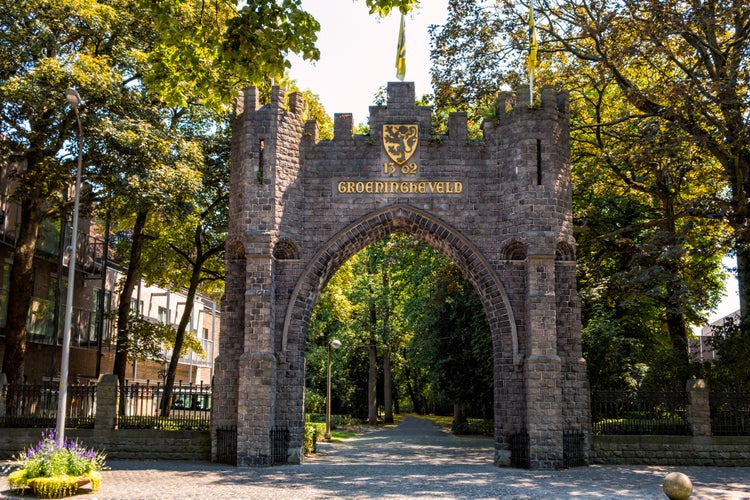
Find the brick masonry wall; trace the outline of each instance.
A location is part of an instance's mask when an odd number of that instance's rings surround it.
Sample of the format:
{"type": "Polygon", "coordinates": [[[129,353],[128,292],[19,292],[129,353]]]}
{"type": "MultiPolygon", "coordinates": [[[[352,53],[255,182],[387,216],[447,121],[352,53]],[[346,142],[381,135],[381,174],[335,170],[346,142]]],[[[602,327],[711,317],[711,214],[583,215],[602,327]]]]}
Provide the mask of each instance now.
{"type": "Polygon", "coordinates": [[[737,466],[746,467],[750,466],[750,437],[746,436],[729,437],[720,436],[592,436],[592,442],[590,460],[593,464],[626,465],[661,465],[704,466],[737,466]]]}
{"type": "Polygon", "coordinates": [[[499,96],[497,121],[484,123],[482,141],[468,141],[465,113],[451,114],[447,136],[432,135],[430,108],[415,106],[413,83],[389,83],[387,105],[370,107],[370,135],[354,136],[351,113],[334,116],[334,140],[317,141],[315,124],[302,122],[302,97],[296,93],[286,97],[281,89],[273,89],[270,105],[259,106],[257,89],[249,89],[238,103],[234,125],[229,230],[227,246],[228,279],[222,314],[220,354],[214,383],[222,398],[215,408],[215,427],[236,421],[238,429],[238,463],[252,465],[269,462],[269,427],[279,425],[290,429],[290,461],[302,460],[305,337],[310,315],[323,286],[344,261],[368,245],[389,234],[400,231],[422,239],[448,256],[476,287],[491,325],[495,358],[496,442],[499,450],[506,449],[510,435],[531,430],[531,467],[557,467],[562,461],[562,431],[572,424],[579,427],[588,409],[580,363],[580,307],[575,297],[574,266],[568,266],[558,278],[559,260],[574,261],[571,206],[567,96],[544,88],[540,106],[529,106],[527,89],[499,96]],[[417,124],[419,145],[404,165],[393,163],[383,144],[384,126],[391,124],[417,124]]]}
{"type": "MultiPolygon", "coordinates": [[[[109,459],[161,460],[211,460],[211,439],[209,431],[169,431],[124,429],[120,430],[66,429],[65,437],[77,440],[85,446],[105,453],[109,459]]],[[[42,429],[27,429],[3,428],[0,443],[0,459],[6,460],[21,452],[24,448],[35,445],[41,438],[42,429]]]]}

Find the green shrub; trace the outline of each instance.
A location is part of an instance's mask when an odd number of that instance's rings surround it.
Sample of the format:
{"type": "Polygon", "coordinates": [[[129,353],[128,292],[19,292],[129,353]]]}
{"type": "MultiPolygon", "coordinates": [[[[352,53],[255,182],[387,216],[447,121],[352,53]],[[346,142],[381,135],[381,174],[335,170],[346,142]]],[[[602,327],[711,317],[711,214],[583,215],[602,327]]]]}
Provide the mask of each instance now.
{"type": "Polygon", "coordinates": [[[314,453],[318,450],[316,447],[319,436],[322,437],[325,431],[325,426],[323,423],[323,430],[320,431],[320,424],[306,422],[304,428],[303,448],[306,455],[314,453]]]}
{"type": "Polygon", "coordinates": [[[592,429],[593,435],[682,435],[689,434],[690,428],[688,422],[679,417],[673,417],[671,418],[634,418],[604,419],[594,423],[592,429]]]}
{"type": "MultiPolygon", "coordinates": [[[[351,425],[354,421],[353,417],[351,415],[333,414],[331,417],[331,423],[332,429],[336,429],[338,427],[351,425]]],[[[306,413],[305,418],[306,422],[325,423],[325,413],[306,413]]]]}

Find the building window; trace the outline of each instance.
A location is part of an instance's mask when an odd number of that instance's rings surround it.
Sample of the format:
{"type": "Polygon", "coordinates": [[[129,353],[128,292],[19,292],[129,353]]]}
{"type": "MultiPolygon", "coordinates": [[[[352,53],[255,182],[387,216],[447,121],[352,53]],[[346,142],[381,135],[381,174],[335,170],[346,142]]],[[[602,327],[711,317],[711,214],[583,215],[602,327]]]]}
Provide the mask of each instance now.
{"type": "Polygon", "coordinates": [[[158,312],[157,317],[158,321],[164,324],[169,324],[169,316],[168,311],[165,307],[159,306],[158,308],[158,312]]]}

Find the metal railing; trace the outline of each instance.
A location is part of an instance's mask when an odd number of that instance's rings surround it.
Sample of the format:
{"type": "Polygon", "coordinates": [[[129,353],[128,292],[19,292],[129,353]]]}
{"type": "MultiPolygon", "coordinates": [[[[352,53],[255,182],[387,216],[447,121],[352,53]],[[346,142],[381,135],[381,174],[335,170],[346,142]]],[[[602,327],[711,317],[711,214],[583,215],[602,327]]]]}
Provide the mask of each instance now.
{"type": "MultiPolygon", "coordinates": [[[[0,427],[52,428],[56,427],[56,417],[59,393],[59,384],[55,382],[47,382],[40,384],[28,384],[6,385],[2,387],[2,394],[5,410],[4,414],[0,415],[0,427]]],[[[94,428],[96,385],[70,385],[68,389],[68,399],[66,409],[66,427],[73,428],[94,428]]]]}
{"type": "Polygon", "coordinates": [[[744,392],[715,392],[711,391],[709,395],[710,405],[712,434],[719,436],[750,436],[750,393],[744,392]]]}
{"type": "Polygon", "coordinates": [[[563,434],[563,467],[567,468],[572,467],[577,467],[586,465],[585,448],[585,436],[583,432],[570,430],[566,430],[563,434]]]}
{"type": "Polygon", "coordinates": [[[688,396],[686,392],[670,391],[593,391],[591,395],[592,431],[594,435],[616,434],[623,435],[690,435],[692,431],[687,418],[688,396]]]}
{"type": "Polygon", "coordinates": [[[175,385],[173,389],[171,405],[168,412],[164,410],[163,403],[164,385],[160,383],[153,383],[147,381],[143,383],[127,383],[119,388],[120,411],[118,415],[116,424],[117,428],[144,429],[152,428],[158,429],[205,430],[210,429],[210,420],[212,399],[211,386],[200,384],[185,384],[181,382],[175,385]]]}
{"type": "MultiPolygon", "coordinates": [[[[76,263],[81,270],[90,273],[101,273],[104,250],[103,238],[90,234],[80,229],[77,236],[76,263]]],[[[20,202],[0,198],[0,240],[15,247],[19,236],[20,212],[20,202]]],[[[58,221],[45,220],[40,232],[36,249],[38,254],[49,258],[58,256],[60,232],[58,221]]],[[[71,226],[65,226],[65,242],[72,242],[72,230],[71,226]]],[[[115,251],[111,247],[109,250],[108,259],[112,260],[116,258],[115,251]]]]}
{"type": "Polygon", "coordinates": [[[216,440],[217,452],[216,461],[219,463],[233,465],[237,465],[237,427],[221,427],[216,429],[216,440]]]}

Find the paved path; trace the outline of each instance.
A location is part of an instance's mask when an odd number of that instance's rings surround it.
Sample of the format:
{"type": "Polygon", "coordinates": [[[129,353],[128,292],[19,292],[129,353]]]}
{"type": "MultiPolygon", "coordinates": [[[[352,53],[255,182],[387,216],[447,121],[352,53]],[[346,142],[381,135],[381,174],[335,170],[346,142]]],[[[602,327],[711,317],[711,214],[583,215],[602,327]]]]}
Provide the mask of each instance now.
{"type": "MultiPolygon", "coordinates": [[[[364,434],[343,443],[319,444],[319,453],[300,466],[282,466],[263,468],[238,468],[205,462],[108,460],[109,470],[104,471],[102,489],[96,494],[82,493],[75,499],[169,499],[280,499],[450,499],[666,499],[661,486],[664,476],[676,469],[668,467],[595,466],[555,471],[532,471],[495,467],[492,463],[492,440],[488,438],[458,437],[446,434],[426,420],[407,417],[400,425],[364,434]]],[[[694,483],[694,499],[750,499],[750,468],[683,467],[678,470],[686,473],[694,483]]],[[[5,477],[0,480],[0,498],[30,498],[11,495],[5,477]]]]}

